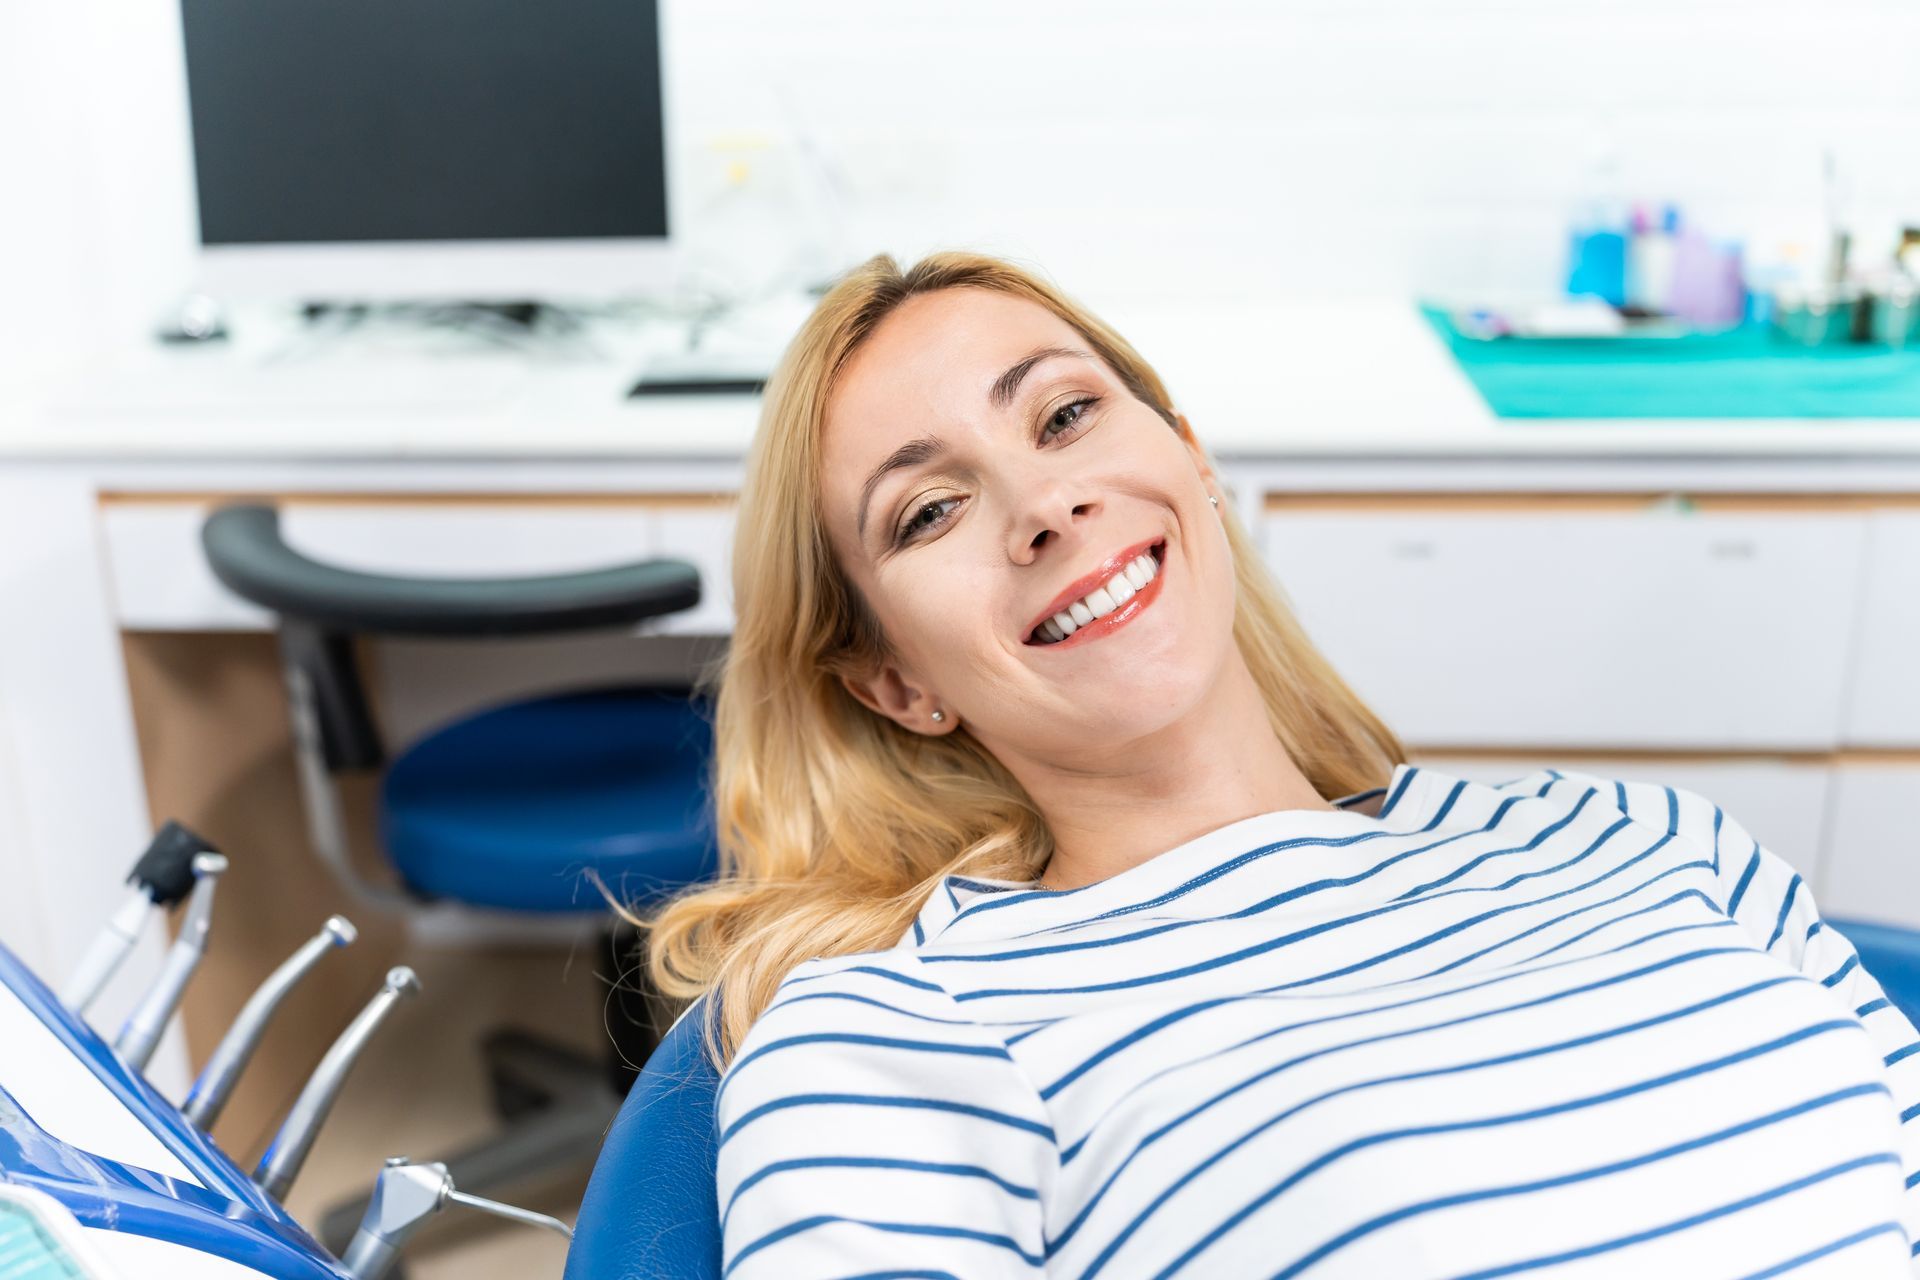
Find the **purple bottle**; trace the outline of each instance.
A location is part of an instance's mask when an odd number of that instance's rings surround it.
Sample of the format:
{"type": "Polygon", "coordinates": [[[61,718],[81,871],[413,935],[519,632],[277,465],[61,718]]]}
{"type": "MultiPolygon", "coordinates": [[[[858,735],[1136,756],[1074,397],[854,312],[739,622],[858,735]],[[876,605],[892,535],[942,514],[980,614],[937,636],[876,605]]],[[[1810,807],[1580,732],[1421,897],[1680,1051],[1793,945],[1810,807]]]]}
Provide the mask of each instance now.
{"type": "Polygon", "coordinates": [[[1715,243],[1695,227],[1683,228],[1674,245],[1672,288],[1667,309],[1676,318],[1696,328],[1712,330],[1729,328],[1741,323],[1746,306],[1741,247],[1737,242],[1715,243]]]}

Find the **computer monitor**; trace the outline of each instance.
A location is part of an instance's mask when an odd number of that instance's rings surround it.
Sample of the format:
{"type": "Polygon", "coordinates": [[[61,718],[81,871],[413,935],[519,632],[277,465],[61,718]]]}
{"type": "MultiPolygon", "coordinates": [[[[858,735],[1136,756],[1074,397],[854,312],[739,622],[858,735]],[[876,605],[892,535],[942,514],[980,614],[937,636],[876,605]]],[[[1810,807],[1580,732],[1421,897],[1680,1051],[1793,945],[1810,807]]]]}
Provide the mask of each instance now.
{"type": "Polygon", "coordinates": [[[200,287],[219,298],[503,301],[599,298],[654,292],[671,286],[661,20],[657,0],[180,0],[201,246],[200,287]]]}

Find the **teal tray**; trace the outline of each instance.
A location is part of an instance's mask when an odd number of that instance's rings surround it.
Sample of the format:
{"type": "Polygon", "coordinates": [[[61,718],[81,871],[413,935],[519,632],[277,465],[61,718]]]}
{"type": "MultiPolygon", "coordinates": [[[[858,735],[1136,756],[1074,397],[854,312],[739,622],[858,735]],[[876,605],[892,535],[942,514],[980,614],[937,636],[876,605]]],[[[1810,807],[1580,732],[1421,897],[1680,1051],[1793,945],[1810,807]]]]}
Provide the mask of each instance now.
{"type": "Polygon", "coordinates": [[[1424,305],[1421,311],[1495,415],[1515,419],[1920,419],[1920,351],[1851,344],[1814,348],[1796,347],[1774,338],[1764,326],[1750,325],[1724,333],[1672,337],[1475,339],[1458,333],[1444,310],[1424,305]]]}

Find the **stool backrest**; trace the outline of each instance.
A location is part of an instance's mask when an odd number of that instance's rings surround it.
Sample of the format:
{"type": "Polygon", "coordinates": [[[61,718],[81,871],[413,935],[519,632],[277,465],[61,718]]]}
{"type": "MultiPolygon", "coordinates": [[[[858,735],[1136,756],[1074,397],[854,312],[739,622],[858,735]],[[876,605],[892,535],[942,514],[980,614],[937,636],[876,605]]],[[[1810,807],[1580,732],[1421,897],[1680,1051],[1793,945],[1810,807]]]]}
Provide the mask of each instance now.
{"type": "Polygon", "coordinates": [[[667,1276],[680,1280],[718,1280],[721,1270],[721,1243],[715,1173],[717,1142],[714,1101],[719,1079],[700,1042],[708,997],[701,997],[674,1024],[650,1057],[608,1133],[585,1195],[565,1269],[565,1280],[639,1280],[667,1276]]]}

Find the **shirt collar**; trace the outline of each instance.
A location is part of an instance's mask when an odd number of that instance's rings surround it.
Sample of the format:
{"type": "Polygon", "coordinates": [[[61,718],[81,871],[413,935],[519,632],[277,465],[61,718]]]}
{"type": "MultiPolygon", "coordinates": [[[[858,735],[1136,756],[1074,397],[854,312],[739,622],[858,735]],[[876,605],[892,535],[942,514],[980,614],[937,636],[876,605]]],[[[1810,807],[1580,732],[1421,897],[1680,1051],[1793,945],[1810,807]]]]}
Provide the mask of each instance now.
{"type": "Polygon", "coordinates": [[[1376,829],[1387,817],[1405,813],[1406,794],[1414,790],[1419,768],[1403,763],[1396,765],[1389,783],[1331,801],[1335,808],[1277,810],[1228,823],[1102,881],[1068,890],[1036,889],[1037,881],[949,875],[940,879],[897,946],[909,950],[939,939],[958,941],[1026,933],[1084,922],[1116,908],[1150,901],[1241,852],[1288,838],[1336,837],[1376,829]],[[1385,790],[1381,818],[1346,807],[1385,790]]]}

